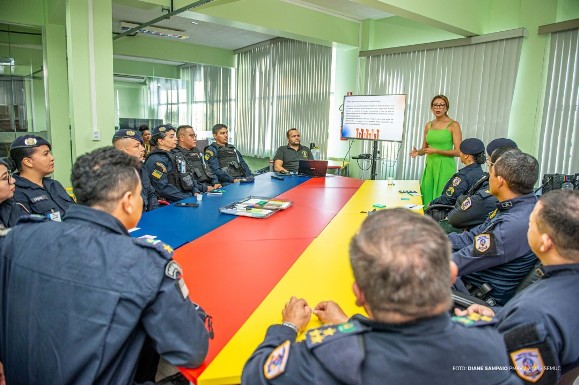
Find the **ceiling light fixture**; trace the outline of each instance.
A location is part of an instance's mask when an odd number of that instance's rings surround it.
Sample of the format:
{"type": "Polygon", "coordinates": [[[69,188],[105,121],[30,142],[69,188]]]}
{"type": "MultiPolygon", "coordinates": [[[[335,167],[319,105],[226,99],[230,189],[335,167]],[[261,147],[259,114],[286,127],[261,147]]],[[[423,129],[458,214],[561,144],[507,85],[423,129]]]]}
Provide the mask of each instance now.
{"type": "MultiPolygon", "coordinates": [[[[141,33],[157,37],[160,37],[176,39],[186,39],[190,37],[182,33],[185,31],[149,26],[138,30],[139,33],[141,33]]],[[[134,23],[126,22],[122,21],[121,24],[121,31],[127,31],[139,25],[134,23]]]]}

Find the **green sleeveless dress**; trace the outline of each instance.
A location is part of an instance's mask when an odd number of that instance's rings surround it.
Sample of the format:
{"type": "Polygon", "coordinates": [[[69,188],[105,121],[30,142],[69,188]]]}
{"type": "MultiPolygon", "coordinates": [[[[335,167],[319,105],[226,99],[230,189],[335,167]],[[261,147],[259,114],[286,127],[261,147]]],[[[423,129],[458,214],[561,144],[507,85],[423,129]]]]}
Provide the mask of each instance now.
{"type": "MultiPolygon", "coordinates": [[[[456,171],[456,163],[454,157],[437,154],[430,154],[426,156],[426,164],[420,186],[423,200],[425,206],[436,197],[440,196],[445,185],[456,171]]],[[[454,122],[452,121],[443,129],[432,129],[432,122],[430,122],[430,126],[426,136],[426,141],[430,147],[442,150],[453,150],[453,137],[452,132],[447,128],[454,122]]]]}

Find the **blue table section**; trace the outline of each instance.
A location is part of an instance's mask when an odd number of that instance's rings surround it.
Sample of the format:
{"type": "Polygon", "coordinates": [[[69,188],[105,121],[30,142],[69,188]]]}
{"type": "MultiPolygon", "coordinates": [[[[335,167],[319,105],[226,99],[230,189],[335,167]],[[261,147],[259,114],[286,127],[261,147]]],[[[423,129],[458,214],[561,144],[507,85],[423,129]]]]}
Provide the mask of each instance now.
{"type": "MultiPolygon", "coordinates": [[[[225,192],[220,195],[212,195],[204,194],[202,201],[198,202],[200,207],[177,207],[172,204],[144,214],[137,226],[138,230],[130,232],[132,237],[140,237],[146,235],[151,235],[175,248],[179,247],[198,238],[211,231],[238,217],[220,213],[219,208],[247,197],[252,196],[275,197],[293,188],[310,179],[306,177],[291,176],[281,180],[271,178],[272,173],[257,175],[255,183],[236,183],[224,187],[225,192]]],[[[182,200],[181,202],[197,202],[195,197],[182,200]]]]}

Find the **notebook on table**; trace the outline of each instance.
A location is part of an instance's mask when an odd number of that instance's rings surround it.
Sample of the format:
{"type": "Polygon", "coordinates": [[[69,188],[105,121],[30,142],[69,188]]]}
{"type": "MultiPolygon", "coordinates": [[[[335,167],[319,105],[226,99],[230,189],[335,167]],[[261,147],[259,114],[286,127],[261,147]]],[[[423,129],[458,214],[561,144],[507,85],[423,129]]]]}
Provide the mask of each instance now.
{"type": "Polygon", "coordinates": [[[328,164],[328,160],[300,160],[299,163],[298,173],[314,177],[325,177],[327,172],[328,164]]]}

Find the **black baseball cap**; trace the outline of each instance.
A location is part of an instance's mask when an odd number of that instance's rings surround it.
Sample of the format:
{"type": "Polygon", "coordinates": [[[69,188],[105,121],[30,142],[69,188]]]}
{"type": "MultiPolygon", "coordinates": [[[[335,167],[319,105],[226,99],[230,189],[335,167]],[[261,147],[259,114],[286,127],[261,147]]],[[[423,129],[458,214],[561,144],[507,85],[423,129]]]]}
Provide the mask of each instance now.
{"type": "Polygon", "coordinates": [[[116,140],[124,138],[129,138],[134,139],[138,141],[142,144],[143,144],[143,140],[141,135],[139,131],[138,130],[128,129],[120,129],[115,132],[112,139],[113,144],[116,140]]]}

